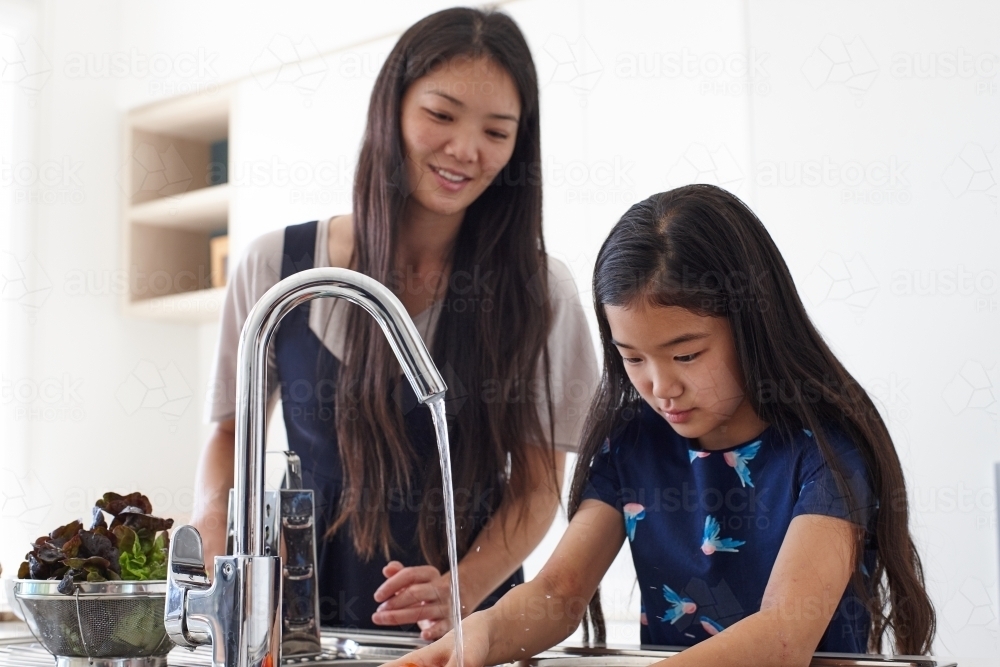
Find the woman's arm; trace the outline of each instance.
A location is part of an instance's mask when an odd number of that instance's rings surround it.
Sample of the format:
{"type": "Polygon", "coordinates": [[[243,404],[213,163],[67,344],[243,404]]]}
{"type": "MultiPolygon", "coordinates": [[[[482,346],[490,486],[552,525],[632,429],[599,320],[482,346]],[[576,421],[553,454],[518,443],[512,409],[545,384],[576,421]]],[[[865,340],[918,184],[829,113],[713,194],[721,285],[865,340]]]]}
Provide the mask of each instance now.
{"type": "Polygon", "coordinates": [[[227,540],[226,530],[228,499],[229,490],[233,485],[235,438],[235,419],[230,419],[217,423],[213,434],[202,451],[197,470],[195,480],[193,513],[190,522],[199,532],[203,541],[205,561],[210,576],[214,575],[214,556],[225,555],[227,540]]]}
{"type": "MultiPolygon", "coordinates": [[[[562,641],[575,630],[601,580],[618,553],[626,536],[621,512],[598,500],[586,500],[582,504],[550,559],[535,579],[512,589],[492,608],[472,615],[463,622],[466,667],[500,664],[530,657],[562,641]]],[[[413,663],[427,667],[443,667],[453,661],[454,637],[453,631],[439,641],[385,666],[400,667],[413,663]]]]}
{"type": "MultiPolygon", "coordinates": [[[[559,451],[555,453],[556,471],[553,479],[550,455],[540,447],[527,447],[531,493],[521,498],[506,497],[487,526],[483,529],[459,564],[460,592],[464,616],[479,606],[486,597],[511,576],[545,536],[558,509],[565,454],[559,451]]],[[[405,567],[396,561],[383,570],[388,579],[375,593],[375,600],[383,603],[373,618],[373,622],[386,625],[419,623],[425,639],[437,639],[450,629],[450,575],[441,573],[432,566],[405,567]]]]}
{"type": "Polygon", "coordinates": [[[772,569],[759,611],[734,624],[717,635],[696,645],[661,663],[659,667],[684,667],[690,665],[710,665],[717,667],[756,665],[782,667],[803,667],[808,665],[847,587],[853,569],[854,526],[846,520],[822,515],[800,515],[792,520],[772,569]]]}

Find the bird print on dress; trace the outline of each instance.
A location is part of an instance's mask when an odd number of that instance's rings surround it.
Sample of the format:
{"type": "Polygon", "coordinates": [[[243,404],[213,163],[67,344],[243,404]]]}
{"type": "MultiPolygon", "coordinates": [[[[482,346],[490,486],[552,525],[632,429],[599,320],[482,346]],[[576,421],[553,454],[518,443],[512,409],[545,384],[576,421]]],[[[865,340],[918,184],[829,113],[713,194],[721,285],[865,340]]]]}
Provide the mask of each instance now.
{"type": "Polygon", "coordinates": [[[700,617],[700,622],[705,632],[712,636],[716,635],[723,631],[725,628],[715,621],[705,616],[700,617]]]}
{"type": "Polygon", "coordinates": [[[668,586],[664,584],[663,589],[664,598],[671,606],[660,619],[663,622],[667,622],[674,624],[685,615],[694,614],[697,609],[697,604],[690,598],[681,597],[668,586]]]}
{"type": "Polygon", "coordinates": [[[710,452],[691,450],[689,450],[689,459],[692,463],[698,458],[704,458],[709,456],[710,452]]]}
{"type": "Polygon", "coordinates": [[[636,503],[629,503],[624,505],[623,511],[627,534],[630,542],[634,541],[637,522],[645,517],[645,509],[643,505],[636,503]]]}
{"type": "Polygon", "coordinates": [[[803,428],[802,430],[807,436],[811,438],[813,437],[813,433],[811,430],[805,429],[803,428]]]}
{"type": "Polygon", "coordinates": [[[760,448],[762,441],[758,440],[753,443],[746,445],[724,453],[724,458],[727,464],[735,469],[740,479],[742,486],[754,486],[752,482],[750,473],[747,462],[753,459],[757,454],[760,448]]]}
{"type": "Polygon", "coordinates": [[[600,449],[600,453],[605,454],[610,453],[610,439],[606,438],[602,445],[600,449]]]}
{"type": "Polygon", "coordinates": [[[738,548],[746,543],[745,541],[729,538],[719,538],[721,528],[718,520],[708,514],[705,521],[703,542],[701,546],[701,550],[705,555],[710,556],[719,551],[731,552],[735,553],[738,552],[738,548]]]}

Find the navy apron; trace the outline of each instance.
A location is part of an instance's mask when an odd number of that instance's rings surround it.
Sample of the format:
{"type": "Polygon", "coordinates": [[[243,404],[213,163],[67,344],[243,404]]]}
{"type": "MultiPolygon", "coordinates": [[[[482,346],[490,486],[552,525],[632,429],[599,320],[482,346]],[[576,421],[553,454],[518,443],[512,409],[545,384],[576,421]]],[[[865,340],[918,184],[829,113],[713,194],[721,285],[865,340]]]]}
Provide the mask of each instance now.
{"type": "MultiPolygon", "coordinates": [[[[299,455],[302,462],[304,486],[315,491],[317,523],[316,527],[321,625],[368,629],[417,630],[415,625],[396,627],[374,625],[370,619],[378,606],[372,594],[385,580],[382,570],[388,561],[378,554],[366,562],[354,549],[348,525],[343,526],[331,539],[323,537],[335,517],[343,480],[334,415],[335,395],[340,362],[324,345],[309,327],[310,301],[290,311],[283,319],[274,337],[275,355],[289,449],[299,455]]],[[[401,402],[407,434],[419,461],[410,498],[404,503],[392,503],[389,510],[391,535],[396,546],[389,555],[406,566],[425,565],[417,534],[420,495],[423,491],[425,466],[438,464],[436,440],[429,408],[418,403],[408,382],[403,380],[401,388],[406,395],[401,402]]],[[[285,278],[300,271],[313,268],[318,222],[314,221],[285,228],[281,278],[285,278]]],[[[480,609],[490,607],[511,587],[524,581],[523,570],[519,569],[485,600],[480,609]]],[[[482,526],[483,521],[477,517],[476,526],[482,526]]]]}

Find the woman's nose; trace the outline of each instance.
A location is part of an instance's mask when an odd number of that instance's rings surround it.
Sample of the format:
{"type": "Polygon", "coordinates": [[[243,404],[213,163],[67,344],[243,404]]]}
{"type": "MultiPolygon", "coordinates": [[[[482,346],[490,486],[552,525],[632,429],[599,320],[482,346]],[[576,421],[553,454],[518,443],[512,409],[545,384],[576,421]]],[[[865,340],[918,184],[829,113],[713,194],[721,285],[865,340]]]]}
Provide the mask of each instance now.
{"type": "Polygon", "coordinates": [[[460,162],[465,163],[474,162],[478,153],[478,149],[475,138],[471,132],[457,131],[455,133],[446,144],[444,150],[446,154],[460,162]]]}

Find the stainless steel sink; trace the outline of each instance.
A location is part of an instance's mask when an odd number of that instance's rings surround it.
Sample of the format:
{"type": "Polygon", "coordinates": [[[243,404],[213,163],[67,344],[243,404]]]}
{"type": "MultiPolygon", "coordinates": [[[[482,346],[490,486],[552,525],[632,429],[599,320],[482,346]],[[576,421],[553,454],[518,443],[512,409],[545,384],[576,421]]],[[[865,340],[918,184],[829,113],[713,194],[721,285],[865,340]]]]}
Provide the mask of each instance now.
{"type": "MultiPolygon", "coordinates": [[[[684,649],[658,649],[600,648],[566,645],[561,645],[529,660],[523,662],[530,667],[647,667],[654,663],[677,654],[684,649]]],[[[893,656],[816,653],[811,663],[811,667],[957,667],[955,662],[943,662],[927,656],[893,656]]]]}
{"type": "MultiPolygon", "coordinates": [[[[311,667],[380,667],[385,662],[399,657],[428,643],[408,633],[324,630],[321,637],[324,653],[321,659],[304,658],[296,662],[286,661],[285,665],[299,665],[311,667]]],[[[517,662],[518,667],[644,667],[677,654],[682,649],[597,648],[568,644],[555,647],[530,659],[517,662]]],[[[811,664],[814,667],[955,667],[956,663],[923,656],[899,656],[816,654],[811,664]]],[[[41,667],[53,665],[52,657],[40,645],[23,645],[0,646],[0,667],[41,667]]],[[[200,647],[193,651],[177,648],[168,655],[168,667],[211,667],[211,652],[209,647],[200,647]]]]}

